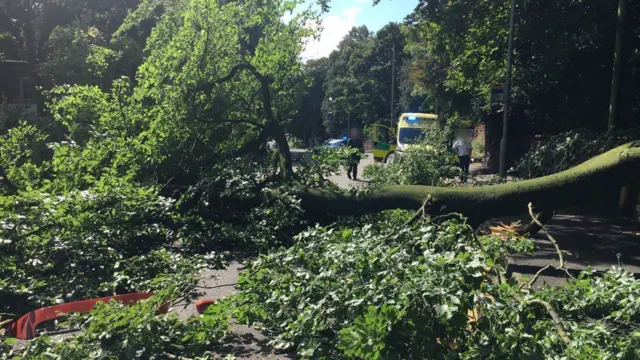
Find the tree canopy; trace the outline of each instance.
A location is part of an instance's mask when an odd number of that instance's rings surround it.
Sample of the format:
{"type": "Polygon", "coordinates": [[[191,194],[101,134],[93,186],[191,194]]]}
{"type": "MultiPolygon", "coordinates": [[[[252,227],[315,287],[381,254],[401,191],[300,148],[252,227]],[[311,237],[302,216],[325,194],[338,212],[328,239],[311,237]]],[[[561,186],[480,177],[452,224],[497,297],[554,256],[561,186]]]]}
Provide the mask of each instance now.
{"type": "MultiPolygon", "coordinates": [[[[617,12],[617,1],[579,1],[516,1],[514,38],[513,105],[512,112],[518,121],[527,123],[532,131],[549,132],[585,127],[603,130],[607,124],[602,119],[607,116],[617,12]]],[[[490,90],[492,86],[502,84],[505,78],[509,1],[462,1],[421,1],[415,12],[408,17],[408,50],[412,55],[410,76],[414,90],[436,95],[450,107],[447,112],[476,117],[491,110],[490,90]]],[[[630,21],[626,32],[630,35],[623,56],[627,59],[621,101],[621,126],[637,126],[638,67],[631,61],[638,48],[637,23],[630,21]]],[[[630,6],[630,18],[637,19],[640,9],[635,5],[630,6]]]]}

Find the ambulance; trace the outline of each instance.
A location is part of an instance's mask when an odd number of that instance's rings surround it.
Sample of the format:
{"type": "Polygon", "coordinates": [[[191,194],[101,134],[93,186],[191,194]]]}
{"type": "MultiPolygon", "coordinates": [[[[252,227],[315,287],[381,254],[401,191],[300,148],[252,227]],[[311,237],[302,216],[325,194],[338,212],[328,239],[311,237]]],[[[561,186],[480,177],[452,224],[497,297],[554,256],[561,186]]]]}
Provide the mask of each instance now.
{"type": "Polygon", "coordinates": [[[430,129],[434,129],[438,127],[438,116],[435,114],[419,113],[403,113],[398,120],[397,127],[390,127],[380,124],[371,125],[371,129],[369,135],[372,141],[373,155],[375,162],[391,163],[407,149],[414,144],[421,138],[425,136],[430,129]]]}

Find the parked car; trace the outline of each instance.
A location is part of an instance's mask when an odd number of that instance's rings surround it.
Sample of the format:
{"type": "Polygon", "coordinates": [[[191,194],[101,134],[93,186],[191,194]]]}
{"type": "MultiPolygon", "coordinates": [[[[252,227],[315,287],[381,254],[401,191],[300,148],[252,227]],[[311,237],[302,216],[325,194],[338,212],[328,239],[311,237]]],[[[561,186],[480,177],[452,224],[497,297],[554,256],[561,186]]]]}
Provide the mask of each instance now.
{"type": "Polygon", "coordinates": [[[314,153],[318,153],[319,152],[319,148],[335,148],[343,146],[347,146],[348,140],[348,138],[344,137],[343,138],[335,139],[330,139],[328,140],[318,147],[314,149],[314,153]]]}

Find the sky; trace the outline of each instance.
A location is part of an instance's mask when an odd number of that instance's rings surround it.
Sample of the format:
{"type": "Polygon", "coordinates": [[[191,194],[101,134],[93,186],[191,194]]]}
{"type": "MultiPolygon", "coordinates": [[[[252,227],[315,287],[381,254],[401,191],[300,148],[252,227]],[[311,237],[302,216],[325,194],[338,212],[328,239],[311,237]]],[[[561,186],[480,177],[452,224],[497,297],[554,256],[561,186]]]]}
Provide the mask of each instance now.
{"type": "Polygon", "coordinates": [[[370,31],[376,31],[389,22],[402,22],[406,15],[410,14],[418,4],[419,0],[381,0],[378,5],[372,7],[372,0],[330,0],[331,10],[323,16],[323,30],[319,39],[308,44],[302,55],[302,60],[314,59],[327,56],[336,49],[338,44],[351,28],[355,26],[366,25],[370,31]]]}

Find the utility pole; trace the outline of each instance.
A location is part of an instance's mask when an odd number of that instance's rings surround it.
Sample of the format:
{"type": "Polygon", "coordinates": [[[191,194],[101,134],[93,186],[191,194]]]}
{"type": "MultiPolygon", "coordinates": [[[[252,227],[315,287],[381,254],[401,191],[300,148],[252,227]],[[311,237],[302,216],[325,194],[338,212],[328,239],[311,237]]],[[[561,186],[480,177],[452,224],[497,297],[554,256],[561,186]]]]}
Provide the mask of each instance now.
{"type": "Polygon", "coordinates": [[[438,115],[438,98],[436,94],[435,101],[435,114],[438,115]]]}
{"type": "Polygon", "coordinates": [[[617,30],[615,44],[612,80],[608,125],[608,129],[611,130],[615,127],[617,120],[618,110],[621,69],[622,67],[622,52],[624,43],[626,10],[627,6],[627,0],[619,0],[618,16],[617,23],[617,30]]]}
{"type": "Polygon", "coordinates": [[[504,177],[506,176],[506,159],[507,149],[508,127],[509,116],[510,94],[510,88],[512,65],[513,40],[514,22],[515,0],[511,0],[510,19],[508,42],[507,67],[504,95],[503,133],[500,145],[500,153],[499,176],[504,177]]]}
{"type": "Polygon", "coordinates": [[[392,49],[392,64],[391,85],[391,104],[390,109],[391,107],[390,120],[390,127],[393,128],[394,122],[394,113],[395,81],[395,43],[392,49]]]}

